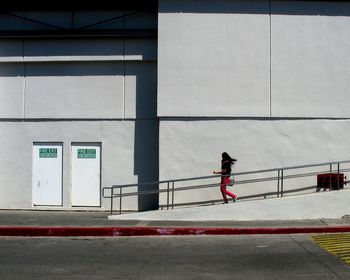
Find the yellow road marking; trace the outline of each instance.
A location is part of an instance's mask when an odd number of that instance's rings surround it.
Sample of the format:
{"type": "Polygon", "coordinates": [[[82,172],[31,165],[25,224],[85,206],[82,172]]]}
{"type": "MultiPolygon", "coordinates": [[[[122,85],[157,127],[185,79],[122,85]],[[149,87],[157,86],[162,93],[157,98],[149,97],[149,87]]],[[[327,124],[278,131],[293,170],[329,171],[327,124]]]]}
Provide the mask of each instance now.
{"type": "Polygon", "coordinates": [[[349,265],[350,265],[350,234],[326,234],[322,235],[312,236],[313,240],[322,248],[336,256],[349,265]]]}

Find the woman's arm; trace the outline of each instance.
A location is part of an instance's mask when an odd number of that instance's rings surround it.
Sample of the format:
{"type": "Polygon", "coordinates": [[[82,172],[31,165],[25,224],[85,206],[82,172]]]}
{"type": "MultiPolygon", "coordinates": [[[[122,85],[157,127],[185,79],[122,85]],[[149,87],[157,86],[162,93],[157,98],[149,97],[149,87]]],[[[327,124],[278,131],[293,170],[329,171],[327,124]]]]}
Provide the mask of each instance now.
{"type": "Polygon", "coordinates": [[[227,173],[227,169],[224,169],[220,171],[213,171],[213,174],[222,174],[227,173]]]}

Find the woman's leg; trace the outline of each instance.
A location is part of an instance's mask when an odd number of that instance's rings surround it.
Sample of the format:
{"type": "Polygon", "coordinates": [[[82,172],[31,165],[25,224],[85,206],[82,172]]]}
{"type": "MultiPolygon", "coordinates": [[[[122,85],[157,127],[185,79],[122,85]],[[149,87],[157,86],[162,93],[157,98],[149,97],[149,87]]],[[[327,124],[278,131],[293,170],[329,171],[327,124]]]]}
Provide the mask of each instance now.
{"type": "Polygon", "coordinates": [[[227,189],[226,191],[226,183],[224,179],[221,180],[221,185],[220,190],[222,194],[224,202],[225,203],[227,203],[228,202],[226,194],[227,189]]]}
{"type": "Polygon", "coordinates": [[[237,197],[238,196],[233,193],[227,190],[226,189],[226,194],[230,196],[234,199],[236,200],[237,197]]]}
{"type": "Polygon", "coordinates": [[[229,191],[226,189],[226,185],[229,184],[229,178],[228,178],[224,181],[226,182],[225,189],[225,194],[229,195],[230,196],[235,200],[236,200],[237,196],[233,193],[229,191]]]}

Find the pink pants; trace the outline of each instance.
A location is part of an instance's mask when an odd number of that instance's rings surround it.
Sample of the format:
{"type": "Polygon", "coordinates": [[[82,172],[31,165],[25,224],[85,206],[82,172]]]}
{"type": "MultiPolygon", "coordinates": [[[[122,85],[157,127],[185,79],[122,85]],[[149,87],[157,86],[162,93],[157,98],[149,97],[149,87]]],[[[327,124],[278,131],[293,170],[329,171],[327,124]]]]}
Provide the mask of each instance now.
{"type": "Polygon", "coordinates": [[[220,190],[222,194],[225,204],[226,203],[228,202],[226,194],[227,195],[228,195],[235,199],[236,199],[237,196],[233,193],[227,190],[227,186],[229,183],[229,178],[227,177],[222,177],[221,181],[221,185],[220,190]]]}

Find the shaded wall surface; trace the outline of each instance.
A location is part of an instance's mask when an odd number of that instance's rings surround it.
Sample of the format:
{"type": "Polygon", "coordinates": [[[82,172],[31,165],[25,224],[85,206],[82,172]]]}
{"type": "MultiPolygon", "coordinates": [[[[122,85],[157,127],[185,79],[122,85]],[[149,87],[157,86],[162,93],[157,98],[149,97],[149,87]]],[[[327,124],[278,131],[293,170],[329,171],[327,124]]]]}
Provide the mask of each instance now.
{"type": "MultiPolygon", "coordinates": [[[[100,143],[102,148],[101,175],[101,187],[117,184],[153,181],[158,180],[158,123],[156,113],[157,68],[156,63],[157,45],[156,38],[148,36],[138,37],[109,36],[76,38],[4,38],[0,39],[0,116],[1,154],[0,165],[3,170],[0,176],[0,208],[33,208],[32,197],[32,143],[50,142],[63,143],[63,206],[58,209],[71,209],[71,143],[100,143]]],[[[71,12],[43,11],[15,11],[0,17],[0,31],[52,31],[48,25],[64,28],[72,27],[76,29],[98,22],[107,22],[94,26],[94,32],[113,30],[128,31],[157,28],[157,13],[146,12],[123,17],[131,11],[112,11],[75,11],[73,17],[71,12]]],[[[135,198],[127,202],[126,206],[131,209],[153,209],[159,204],[156,197],[139,200],[135,198]]],[[[109,208],[109,201],[103,199],[101,209],[109,208]]]]}

